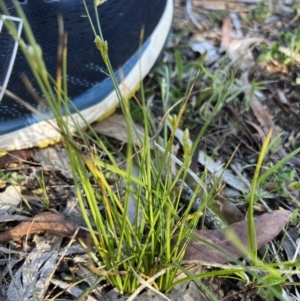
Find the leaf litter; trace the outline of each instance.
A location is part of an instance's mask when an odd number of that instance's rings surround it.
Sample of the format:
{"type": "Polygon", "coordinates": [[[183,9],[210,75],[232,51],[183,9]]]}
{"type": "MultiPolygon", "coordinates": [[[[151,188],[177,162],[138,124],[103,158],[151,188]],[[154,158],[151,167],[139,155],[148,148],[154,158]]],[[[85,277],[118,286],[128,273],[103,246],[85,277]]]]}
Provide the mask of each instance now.
{"type": "MultiPolygon", "coordinates": [[[[223,212],[229,211],[228,227],[236,232],[243,244],[247,247],[247,234],[245,208],[238,206],[249,191],[251,178],[262,141],[272,127],[274,140],[277,133],[282,133],[277,143],[279,151],[269,155],[268,160],[271,165],[300,146],[299,104],[300,100],[298,55],[291,52],[289,45],[283,41],[278,50],[277,57],[272,57],[267,63],[258,61],[260,56],[266,55],[264,46],[271,47],[281,31],[294,32],[299,23],[292,9],[293,2],[286,1],[276,6],[266,5],[265,15],[258,11],[259,1],[186,1],[187,11],[183,1],[175,1],[176,12],[172,37],[167,49],[164,61],[174,66],[173,53],[174,49],[187,47],[181,53],[184,65],[201,59],[212,72],[219,69],[228,70],[237,69],[234,86],[241,91],[234,100],[223,103],[220,112],[214,117],[203,138],[198,156],[199,172],[206,170],[212,175],[211,179],[220,177],[225,186],[221,197],[215,201],[223,212]],[[252,80],[263,83],[263,90],[251,89],[252,80]],[[240,145],[228,168],[223,169],[238,145],[240,145]],[[244,216],[245,220],[239,221],[231,216],[238,214],[236,210],[244,216]],[[179,39],[175,36],[186,28],[190,29],[179,39]],[[295,63],[284,64],[280,58],[280,54],[285,55],[284,60],[295,63]],[[228,197],[230,189],[236,190],[235,197],[228,197]]],[[[45,191],[49,197],[49,208],[59,208],[61,213],[66,209],[66,205],[74,196],[72,189],[72,178],[64,149],[49,148],[39,151],[25,151],[0,158],[0,165],[3,175],[0,180],[5,183],[1,192],[6,204],[1,207],[8,218],[1,221],[5,229],[11,226],[11,232],[22,228],[23,232],[9,238],[15,238],[44,230],[49,232],[52,217],[60,230],[50,231],[56,233],[44,238],[35,238],[35,248],[30,240],[18,241],[12,245],[28,253],[23,265],[19,264],[24,258],[24,252],[20,251],[18,260],[16,253],[11,252],[11,266],[8,270],[13,278],[5,289],[5,296],[12,300],[35,299],[34,294],[46,294],[46,278],[55,272],[58,276],[62,276],[61,267],[54,271],[59,255],[59,249],[67,247],[60,236],[72,237],[81,223],[72,221],[58,213],[42,212],[36,201],[43,198],[32,193],[39,185],[35,179],[43,174],[46,184],[45,191]],[[30,212],[33,217],[21,223],[6,224],[12,220],[17,222],[16,208],[30,212]],[[26,177],[26,182],[21,183],[11,176],[12,171],[26,177]],[[32,231],[41,216],[45,218],[45,224],[48,228],[37,227],[32,231]],[[17,182],[18,195],[11,190],[17,182]],[[72,225],[67,233],[60,229],[72,225]],[[29,284],[27,277],[31,272],[33,276],[29,284]],[[24,203],[20,195],[25,195],[24,203]],[[47,161],[47,157],[52,157],[51,161],[47,161]],[[11,195],[8,200],[4,195],[11,195]],[[37,291],[32,290],[33,285],[37,291]]],[[[261,190],[262,198],[274,212],[266,213],[267,209],[262,206],[256,218],[256,229],[259,248],[276,237],[290,219],[290,212],[280,210],[280,204],[287,204],[290,210],[296,208],[299,201],[299,194],[277,196],[275,190],[261,190]]],[[[188,106],[181,128],[189,127],[195,137],[203,125],[210,105],[201,102],[196,94],[188,106]]],[[[228,262],[228,258],[196,240],[190,243],[185,259],[199,261],[213,264],[228,262]]],[[[193,234],[201,239],[212,242],[214,246],[226,250],[235,258],[239,258],[243,255],[220,230],[198,230],[193,234]]],[[[111,123],[94,126],[102,133],[126,143],[127,132],[121,120],[112,131],[111,123]]],[[[294,227],[286,231],[295,243],[293,244],[285,238],[282,245],[288,259],[297,257],[299,241],[298,228],[294,227]]],[[[192,294],[185,285],[186,292],[174,289],[175,295],[167,297],[172,300],[190,300],[192,295],[194,299],[207,300],[196,285],[192,294]]],[[[158,100],[162,96],[149,77],[145,82],[150,85],[154,85],[152,99],[154,119],[158,120],[163,115],[158,100]]],[[[295,171],[294,175],[280,187],[299,182],[299,156],[288,162],[286,168],[295,171]]],[[[235,288],[225,289],[225,279],[214,288],[215,295],[224,298],[229,294],[238,294],[235,288]]],[[[68,288],[68,283],[63,281],[63,277],[59,280],[51,280],[54,285],[76,297],[82,292],[79,286],[76,292],[68,288]]],[[[108,301],[118,298],[118,292],[105,290],[106,294],[89,296],[90,300],[100,300],[106,296],[108,301]]],[[[160,298],[148,290],[135,299],[160,298]]],[[[196,85],[195,90],[202,91],[211,83],[205,77],[201,84],[196,85]]],[[[186,75],[182,78],[185,82],[192,73],[186,70],[186,75]]],[[[179,141],[182,135],[179,129],[176,134],[179,141]]],[[[0,237],[8,232],[1,232],[0,237]]],[[[72,216],[72,210],[68,213],[72,216]]]]}

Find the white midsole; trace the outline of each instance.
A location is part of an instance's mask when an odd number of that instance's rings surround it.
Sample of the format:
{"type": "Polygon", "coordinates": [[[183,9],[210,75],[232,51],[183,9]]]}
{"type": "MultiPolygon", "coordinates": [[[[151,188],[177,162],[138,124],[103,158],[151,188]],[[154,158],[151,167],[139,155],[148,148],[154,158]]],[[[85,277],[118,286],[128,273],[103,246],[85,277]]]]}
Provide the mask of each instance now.
{"type": "MultiPolygon", "coordinates": [[[[161,19],[151,36],[151,42],[145,50],[138,64],[136,64],[120,85],[121,91],[127,94],[136,88],[140,82],[150,71],[157,59],[164,45],[172,23],[173,9],[173,0],[168,0],[165,10],[161,19]]],[[[57,129],[57,125],[55,120],[48,120],[46,121],[42,121],[19,130],[5,135],[0,138],[0,150],[15,150],[50,144],[60,139],[61,135],[57,129]]],[[[97,104],[84,110],[80,111],[80,114],[76,113],[72,114],[72,118],[68,117],[64,117],[64,120],[69,123],[70,128],[73,132],[77,128],[81,128],[87,125],[85,123],[91,123],[102,117],[108,112],[113,110],[119,103],[115,92],[113,91],[103,100],[97,104]]]]}

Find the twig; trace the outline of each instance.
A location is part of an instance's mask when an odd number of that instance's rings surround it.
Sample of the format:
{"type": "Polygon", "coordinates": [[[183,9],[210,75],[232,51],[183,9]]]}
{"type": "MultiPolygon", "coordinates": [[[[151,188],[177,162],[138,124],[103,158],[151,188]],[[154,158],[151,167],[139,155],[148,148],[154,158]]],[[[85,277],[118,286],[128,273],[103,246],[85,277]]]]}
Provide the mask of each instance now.
{"type": "Polygon", "coordinates": [[[186,3],[186,11],[188,16],[190,20],[193,24],[194,25],[195,25],[197,29],[201,30],[205,29],[203,25],[200,23],[198,21],[194,15],[193,10],[192,1],[194,0],[187,0],[186,3]]]}

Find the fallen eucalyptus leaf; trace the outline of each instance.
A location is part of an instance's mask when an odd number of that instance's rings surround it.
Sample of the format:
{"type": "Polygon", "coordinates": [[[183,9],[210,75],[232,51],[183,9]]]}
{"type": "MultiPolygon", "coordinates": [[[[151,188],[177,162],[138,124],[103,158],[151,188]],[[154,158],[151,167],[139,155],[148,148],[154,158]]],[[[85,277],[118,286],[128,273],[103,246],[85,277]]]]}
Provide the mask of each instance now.
{"type": "MultiPolygon", "coordinates": [[[[243,221],[231,225],[223,230],[195,230],[194,235],[197,239],[192,239],[186,250],[184,260],[197,260],[209,263],[218,263],[223,264],[231,261],[230,256],[237,259],[243,256],[243,254],[228,237],[225,233],[227,230],[231,230],[239,240],[239,244],[248,250],[248,232],[247,221],[243,221]],[[207,244],[208,242],[221,250],[221,252],[207,244]],[[227,257],[223,252],[228,253],[227,257]]],[[[278,210],[271,213],[267,213],[255,218],[255,223],[257,244],[257,248],[259,249],[277,236],[289,220],[291,216],[291,212],[287,211],[278,210]]]]}
{"type": "Polygon", "coordinates": [[[229,13],[225,18],[223,22],[222,29],[222,35],[221,44],[219,49],[219,53],[220,53],[227,50],[229,46],[231,40],[232,24],[231,19],[229,13]]]}
{"type": "Polygon", "coordinates": [[[12,163],[16,163],[28,160],[33,155],[34,151],[31,149],[27,149],[25,150],[19,150],[10,152],[3,156],[0,156],[0,168],[2,169],[6,167],[10,164],[12,163]]]}
{"type": "Polygon", "coordinates": [[[215,202],[216,203],[220,206],[220,210],[221,214],[226,221],[228,225],[230,225],[244,220],[244,216],[238,208],[230,201],[224,197],[220,195],[216,197],[215,202]]]}

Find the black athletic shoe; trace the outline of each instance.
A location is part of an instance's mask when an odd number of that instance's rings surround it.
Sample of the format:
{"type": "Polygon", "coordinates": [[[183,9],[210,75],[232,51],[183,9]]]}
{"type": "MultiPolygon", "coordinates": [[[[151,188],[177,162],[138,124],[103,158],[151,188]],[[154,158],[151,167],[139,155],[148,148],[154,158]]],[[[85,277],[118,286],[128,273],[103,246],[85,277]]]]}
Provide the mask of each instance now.
{"type": "MultiPolygon", "coordinates": [[[[68,52],[67,67],[68,95],[86,121],[90,123],[113,111],[118,104],[112,83],[106,74],[106,68],[99,51],[95,47],[93,34],[82,0],[19,0],[31,27],[37,42],[41,47],[44,61],[50,74],[55,78],[57,65],[58,27],[57,16],[62,14],[65,30],[68,36],[68,52]]],[[[109,57],[117,78],[122,79],[121,90],[133,91],[154,65],[164,46],[171,26],[173,14],[173,0],[108,0],[98,8],[103,36],[108,43],[109,51],[109,57]],[[144,39],[142,45],[140,40],[142,27],[144,30],[144,39]]],[[[25,73],[42,99],[44,97],[38,91],[36,82],[18,45],[9,35],[3,23],[4,18],[11,18],[4,15],[0,8],[0,86],[4,87],[0,91],[0,150],[11,150],[27,148],[35,146],[45,146],[59,140],[59,134],[43,119],[35,115],[4,93],[5,90],[11,91],[32,106],[41,111],[46,118],[53,119],[52,113],[41,109],[28,91],[20,78],[21,73],[25,73]]],[[[22,32],[22,20],[18,18],[11,0],[4,0],[15,23],[22,32]]],[[[84,126],[83,121],[75,111],[70,109],[79,126],[84,126]]],[[[94,0],[86,0],[90,13],[94,13],[94,0]]]]}

